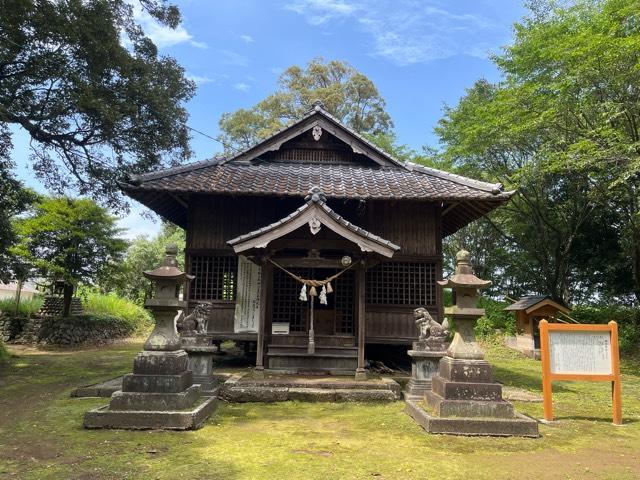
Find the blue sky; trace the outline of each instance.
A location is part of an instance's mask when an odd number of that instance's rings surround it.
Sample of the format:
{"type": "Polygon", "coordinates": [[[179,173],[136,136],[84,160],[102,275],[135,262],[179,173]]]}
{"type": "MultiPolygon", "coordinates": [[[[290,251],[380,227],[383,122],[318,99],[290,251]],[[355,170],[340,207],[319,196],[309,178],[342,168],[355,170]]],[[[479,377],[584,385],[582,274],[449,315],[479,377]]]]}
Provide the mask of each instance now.
{"type": "MultiPolygon", "coordinates": [[[[188,104],[190,126],[215,137],[218,132],[217,123],[222,113],[253,105],[276,89],[278,76],[282,70],[294,64],[302,65],[315,57],[347,61],[373,81],[386,101],[399,141],[417,149],[426,144],[436,144],[433,129],[441,115],[443,105],[455,103],[475,80],[482,77],[495,81],[500,76],[488,57],[510,42],[513,23],[526,13],[521,1],[512,0],[228,0],[177,0],[183,15],[183,23],[176,31],[161,27],[139,10],[137,15],[145,30],[160,48],[161,53],[174,56],[198,86],[197,94],[188,104]]],[[[18,175],[29,185],[43,191],[42,185],[34,178],[25,161],[28,155],[28,137],[18,131],[14,138],[14,157],[18,164],[18,175]]],[[[158,231],[158,224],[140,217],[141,207],[137,206],[120,222],[128,237],[158,231]]],[[[217,143],[195,133],[192,139],[193,161],[208,158],[221,149],[217,143]]]]}

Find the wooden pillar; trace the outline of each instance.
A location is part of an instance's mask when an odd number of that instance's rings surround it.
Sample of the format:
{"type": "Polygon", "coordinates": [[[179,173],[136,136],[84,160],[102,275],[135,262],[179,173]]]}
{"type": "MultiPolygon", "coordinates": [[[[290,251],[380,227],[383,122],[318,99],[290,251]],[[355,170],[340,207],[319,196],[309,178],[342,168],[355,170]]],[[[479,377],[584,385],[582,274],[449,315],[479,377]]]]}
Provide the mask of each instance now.
{"type": "Polygon", "coordinates": [[[357,268],[357,304],[358,326],[358,362],[355,377],[357,379],[366,379],[365,362],[365,345],[366,341],[365,318],[365,274],[366,268],[363,262],[357,268]]]}
{"type": "Polygon", "coordinates": [[[269,291],[268,287],[272,277],[272,265],[266,262],[262,266],[262,271],[260,287],[260,315],[258,327],[258,333],[256,353],[256,363],[255,372],[259,375],[264,375],[264,354],[265,332],[267,309],[267,299],[269,291]]]}

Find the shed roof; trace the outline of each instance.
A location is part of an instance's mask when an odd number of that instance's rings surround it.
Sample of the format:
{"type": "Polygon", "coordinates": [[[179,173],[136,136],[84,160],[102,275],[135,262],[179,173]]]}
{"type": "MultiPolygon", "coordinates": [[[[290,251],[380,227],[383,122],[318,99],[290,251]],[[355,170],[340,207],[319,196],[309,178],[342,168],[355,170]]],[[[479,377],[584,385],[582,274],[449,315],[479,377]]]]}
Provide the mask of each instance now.
{"type": "Polygon", "coordinates": [[[535,310],[544,306],[549,305],[565,313],[569,313],[570,309],[546,296],[534,295],[522,296],[518,301],[511,305],[508,306],[503,310],[508,311],[518,311],[525,310],[527,314],[535,310]]]}

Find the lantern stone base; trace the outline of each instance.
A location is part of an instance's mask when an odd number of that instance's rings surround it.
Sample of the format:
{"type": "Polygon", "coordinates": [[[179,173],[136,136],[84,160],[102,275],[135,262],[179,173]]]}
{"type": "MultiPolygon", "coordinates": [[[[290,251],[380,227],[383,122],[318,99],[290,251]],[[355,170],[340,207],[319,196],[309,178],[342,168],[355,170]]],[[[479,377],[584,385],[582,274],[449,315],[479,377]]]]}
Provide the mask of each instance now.
{"type": "Polygon", "coordinates": [[[483,360],[466,360],[443,357],[439,363],[438,374],[432,377],[432,389],[424,393],[424,404],[408,398],[405,411],[430,433],[466,435],[485,435],[538,437],[538,425],[535,420],[519,414],[514,411],[512,404],[502,399],[502,385],[494,381],[490,364],[483,360]]]}
{"type": "Polygon", "coordinates": [[[471,436],[518,436],[535,438],[539,436],[537,421],[516,412],[512,418],[453,417],[438,417],[427,412],[418,402],[407,400],[405,404],[405,411],[420,425],[429,433],[471,436]]]}
{"type": "Polygon", "coordinates": [[[177,430],[192,430],[201,428],[208,417],[216,410],[218,402],[215,396],[201,397],[189,410],[171,411],[160,410],[152,411],[120,410],[113,410],[107,405],[86,412],[84,420],[84,427],[88,429],[127,429],[131,430],[150,429],[177,430]]]}
{"type": "Polygon", "coordinates": [[[421,400],[426,392],[432,390],[432,379],[438,370],[438,365],[441,358],[446,355],[445,351],[416,350],[414,349],[407,352],[411,359],[412,363],[412,371],[411,378],[408,383],[404,395],[404,399],[421,400]]]}
{"type": "Polygon", "coordinates": [[[84,426],[88,428],[159,429],[197,429],[213,411],[216,405],[215,397],[202,397],[200,386],[193,384],[193,373],[188,369],[188,354],[182,350],[175,351],[142,351],[134,361],[134,373],[123,376],[122,389],[114,392],[109,405],[85,413],[84,426]]]}

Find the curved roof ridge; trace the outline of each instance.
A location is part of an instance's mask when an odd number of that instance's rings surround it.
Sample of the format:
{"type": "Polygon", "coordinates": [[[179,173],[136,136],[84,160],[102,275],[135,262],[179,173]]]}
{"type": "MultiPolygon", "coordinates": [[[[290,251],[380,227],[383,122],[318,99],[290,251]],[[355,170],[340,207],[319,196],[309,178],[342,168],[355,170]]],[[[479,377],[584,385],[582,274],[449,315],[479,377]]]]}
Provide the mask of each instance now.
{"type": "Polygon", "coordinates": [[[504,187],[502,183],[493,183],[485,182],[460,175],[448,172],[412,162],[406,162],[410,170],[415,171],[429,175],[448,180],[473,188],[495,194],[502,193],[511,193],[504,191],[504,187]]]}
{"type": "Polygon", "coordinates": [[[290,124],[285,126],[269,136],[268,138],[261,140],[225,159],[220,163],[229,163],[242,156],[286,131],[305,121],[314,115],[319,114],[332,122],[369,147],[399,167],[406,168],[406,162],[401,161],[372,142],[343,123],[318,104],[317,104],[301,117],[290,124]]]}
{"type": "Polygon", "coordinates": [[[131,176],[130,181],[134,183],[138,182],[158,179],[178,174],[197,170],[211,166],[218,165],[224,163],[225,158],[224,156],[221,156],[189,163],[182,165],[167,168],[153,172],[145,173],[131,176]]]}
{"type": "Polygon", "coordinates": [[[237,245],[276,229],[284,225],[300,216],[307,210],[316,206],[320,208],[329,218],[343,227],[361,237],[394,251],[400,250],[400,247],[392,242],[370,232],[350,222],[332,209],[326,203],[326,198],[319,187],[313,187],[309,192],[304,204],[286,216],[272,223],[255,230],[226,241],[228,245],[233,246],[237,245]]]}

